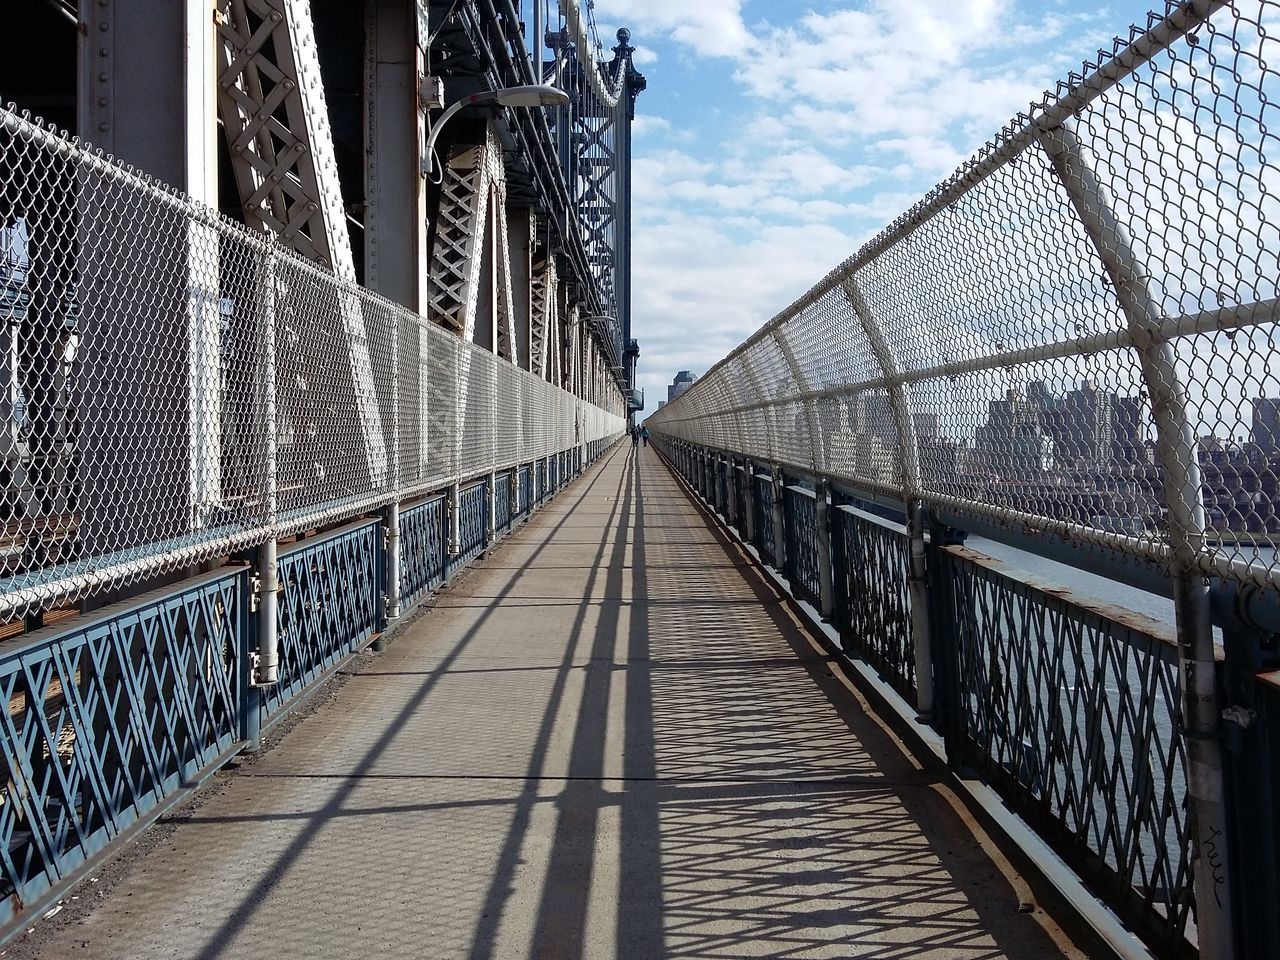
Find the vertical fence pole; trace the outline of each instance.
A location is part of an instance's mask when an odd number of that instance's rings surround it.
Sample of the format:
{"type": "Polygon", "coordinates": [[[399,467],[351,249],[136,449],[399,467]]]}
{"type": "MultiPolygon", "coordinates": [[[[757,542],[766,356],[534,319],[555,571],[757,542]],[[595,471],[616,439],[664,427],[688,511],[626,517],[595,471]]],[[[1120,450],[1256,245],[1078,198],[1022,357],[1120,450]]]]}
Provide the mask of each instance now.
{"type": "Polygon", "coordinates": [[[951,581],[951,567],[943,551],[946,546],[964,543],[965,533],[938,522],[931,514],[919,509],[917,515],[922,529],[927,526],[929,532],[927,562],[929,574],[925,599],[928,612],[933,671],[941,696],[935,696],[932,716],[935,727],[943,734],[948,765],[954,770],[961,770],[963,753],[962,746],[965,727],[965,705],[961,679],[961,646],[965,641],[965,628],[955,604],[954,586],[951,581]]]}
{"type": "Polygon", "coordinates": [[[908,588],[911,607],[911,633],[913,641],[917,695],[917,717],[920,722],[929,724],[933,722],[936,710],[935,677],[935,657],[930,616],[930,581],[923,509],[918,499],[908,503],[908,528],[909,548],[908,588]]]}
{"type": "Polygon", "coordinates": [[[736,529],[740,527],[737,515],[737,476],[736,459],[732,457],[723,459],[722,470],[722,482],[726,507],[725,511],[726,521],[736,529]]]}
{"type": "Polygon", "coordinates": [[[828,622],[832,621],[834,612],[833,591],[833,572],[831,522],[829,501],[830,485],[825,479],[815,479],[815,516],[817,555],[817,564],[819,583],[819,608],[822,618],[828,622]]]}
{"type": "Polygon", "coordinates": [[[486,494],[487,504],[486,545],[491,545],[497,540],[496,507],[497,503],[497,472],[491,472],[488,477],[486,494]]]}
{"type": "Polygon", "coordinates": [[[1275,758],[1280,757],[1280,686],[1276,685],[1280,664],[1274,642],[1280,596],[1263,594],[1231,583],[1216,586],[1213,597],[1215,622],[1222,626],[1226,687],[1234,703],[1224,714],[1225,770],[1231,789],[1228,794],[1237,831],[1249,830],[1250,842],[1237,849],[1237,876],[1248,879],[1236,888],[1240,938],[1236,945],[1244,957],[1280,957],[1280,858],[1280,763],[1275,758]]]}
{"type": "Polygon", "coordinates": [[[1202,957],[1235,957],[1232,851],[1248,840],[1243,835],[1233,835],[1228,821],[1221,739],[1221,705],[1207,584],[1195,565],[1204,548],[1205,517],[1195,431],[1188,415],[1189,401],[1172,346],[1160,333],[1162,311],[1151,295],[1146,274],[1133,249],[1127,229],[1113,211],[1108,190],[1088,164],[1076,134],[1064,125],[1042,133],[1040,143],[1097,253],[1124,314],[1149,395],[1157,433],[1157,450],[1165,475],[1164,491],[1169,510],[1168,534],[1173,556],[1174,598],[1178,638],[1185,746],[1188,760],[1188,789],[1196,847],[1194,860],[1199,946],[1202,957]]]}
{"type": "Polygon", "coordinates": [[[773,561],[774,568],[780,572],[785,572],[785,552],[784,479],[781,467],[776,463],[771,465],[771,518],[773,529],[774,554],[773,561]]]}
{"type": "Polygon", "coordinates": [[[846,513],[840,509],[843,497],[833,488],[830,492],[829,520],[832,587],[832,624],[836,627],[842,649],[846,648],[851,617],[849,607],[849,564],[847,538],[849,534],[846,513]]]}
{"type": "Polygon", "coordinates": [[[461,551],[460,484],[456,482],[450,485],[447,504],[449,529],[448,534],[448,544],[447,551],[450,558],[456,557],[461,551]]]}
{"type": "Polygon", "coordinates": [[[753,461],[747,458],[744,462],[743,479],[746,484],[746,496],[742,498],[745,509],[741,529],[746,543],[755,543],[755,512],[754,508],[755,496],[755,479],[753,465],[753,461]]]}
{"type": "Polygon", "coordinates": [[[277,542],[278,503],[277,366],[275,283],[275,253],[267,249],[264,261],[263,289],[261,298],[264,319],[262,333],[263,404],[262,414],[266,463],[264,481],[264,494],[268,534],[258,551],[258,661],[254,679],[254,686],[271,686],[279,681],[279,660],[277,600],[278,587],[277,542]]]}
{"type": "MultiPolygon", "coordinates": [[[[393,500],[383,511],[384,550],[383,554],[386,577],[384,623],[384,630],[400,617],[401,550],[400,506],[398,500],[393,500]]],[[[381,631],[372,644],[372,649],[375,653],[384,651],[386,646],[385,637],[381,631]]]]}
{"type": "Polygon", "coordinates": [[[240,623],[241,636],[239,653],[241,660],[237,693],[240,709],[240,737],[245,743],[245,752],[256,753],[261,749],[261,696],[254,684],[254,665],[256,636],[254,632],[255,616],[250,610],[249,574],[246,570],[240,576],[239,595],[242,599],[240,623]]]}

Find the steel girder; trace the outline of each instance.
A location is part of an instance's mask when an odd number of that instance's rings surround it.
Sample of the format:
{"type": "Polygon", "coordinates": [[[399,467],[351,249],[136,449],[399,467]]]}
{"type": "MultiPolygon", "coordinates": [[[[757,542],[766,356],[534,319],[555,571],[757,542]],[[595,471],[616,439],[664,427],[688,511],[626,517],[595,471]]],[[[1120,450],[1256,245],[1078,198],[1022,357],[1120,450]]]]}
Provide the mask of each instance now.
{"type": "Polygon", "coordinates": [[[503,155],[491,124],[482,144],[455,146],[442,175],[441,194],[430,274],[431,284],[428,303],[431,319],[470,342],[476,341],[476,321],[482,285],[490,279],[484,276],[482,251],[488,242],[498,271],[494,292],[495,352],[514,363],[518,361],[514,323],[514,305],[503,155]]]}
{"type": "MultiPolygon", "coordinates": [[[[355,282],[356,276],[308,0],[218,0],[219,106],[246,221],[274,234],[302,255],[328,266],[339,279],[355,282]]],[[[359,299],[345,292],[340,295],[339,311],[347,348],[355,406],[363,434],[370,480],[378,487],[387,481],[390,467],[375,388],[366,329],[359,299]]]]}

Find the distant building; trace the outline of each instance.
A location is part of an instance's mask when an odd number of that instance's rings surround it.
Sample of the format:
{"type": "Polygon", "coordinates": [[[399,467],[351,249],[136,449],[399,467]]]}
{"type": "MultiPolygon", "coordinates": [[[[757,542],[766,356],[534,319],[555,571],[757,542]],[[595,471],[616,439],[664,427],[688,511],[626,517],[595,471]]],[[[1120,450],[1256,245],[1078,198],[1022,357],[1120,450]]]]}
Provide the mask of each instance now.
{"type": "Polygon", "coordinates": [[[1043,431],[1040,407],[1018,390],[1009,390],[1004,400],[990,401],[988,421],[977,428],[976,435],[976,446],[984,471],[1008,479],[1033,477],[1054,468],[1056,448],[1055,440],[1043,431]]]}
{"type": "Polygon", "coordinates": [[[1058,455],[1090,466],[1102,463],[1110,458],[1114,437],[1115,403],[1116,395],[1106,391],[1099,391],[1090,380],[1081,381],[1079,389],[1068,392],[1064,399],[1063,412],[1066,436],[1054,439],[1058,455]]]}
{"type": "Polygon", "coordinates": [[[827,438],[827,456],[833,472],[840,475],[883,484],[895,484],[900,482],[901,464],[895,447],[885,443],[878,436],[868,433],[858,433],[842,429],[827,438]]]}
{"type": "Polygon", "coordinates": [[[671,402],[689,389],[698,378],[687,370],[681,370],[676,375],[672,383],[668,386],[667,393],[667,402],[671,402]]]}
{"type": "Polygon", "coordinates": [[[667,401],[665,400],[659,400],[658,402],[657,409],[660,410],[666,405],[667,401]]]}
{"type": "Polygon", "coordinates": [[[1259,397],[1252,400],[1252,423],[1251,440],[1266,454],[1280,452],[1280,398],[1271,398],[1259,397]]]}
{"type": "Polygon", "coordinates": [[[1113,404],[1114,414],[1112,424],[1112,459],[1123,463],[1136,464],[1145,462],[1145,447],[1142,436],[1143,421],[1142,400],[1137,396],[1116,397],[1113,404]]]}

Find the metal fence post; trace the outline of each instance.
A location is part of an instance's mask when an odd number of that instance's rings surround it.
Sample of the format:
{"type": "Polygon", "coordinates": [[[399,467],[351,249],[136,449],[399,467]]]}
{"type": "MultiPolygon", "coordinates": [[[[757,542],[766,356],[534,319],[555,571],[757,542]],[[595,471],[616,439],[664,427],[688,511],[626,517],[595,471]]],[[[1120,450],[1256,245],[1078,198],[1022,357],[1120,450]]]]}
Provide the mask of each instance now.
{"type": "Polygon", "coordinates": [[[485,531],[486,546],[493,544],[497,538],[496,511],[497,500],[496,493],[498,473],[492,472],[488,475],[486,492],[487,508],[486,533],[485,531]]]}
{"type": "Polygon", "coordinates": [[[744,536],[745,542],[755,544],[755,518],[754,501],[755,479],[753,465],[753,461],[747,458],[744,462],[743,479],[746,484],[746,496],[742,499],[745,507],[742,521],[743,525],[740,529],[744,536]]]}
{"type": "MultiPolygon", "coordinates": [[[[401,549],[400,506],[398,501],[394,501],[384,509],[383,518],[384,548],[383,555],[386,580],[385,591],[384,630],[399,618],[401,598],[401,549]]],[[[385,637],[380,633],[375,639],[371,647],[374,652],[384,652],[386,644],[385,637]]]]}
{"type": "Polygon", "coordinates": [[[241,575],[240,587],[241,605],[240,632],[240,650],[241,666],[237,694],[240,706],[240,734],[245,743],[245,753],[257,753],[261,748],[261,694],[255,684],[256,634],[256,614],[251,611],[251,597],[249,587],[250,578],[247,571],[241,575]]]}
{"type": "Polygon", "coordinates": [[[737,474],[736,463],[733,457],[723,458],[722,465],[722,486],[724,491],[725,505],[725,515],[727,523],[737,528],[737,474]]]}
{"type": "Polygon", "coordinates": [[[264,279],[261,301],[263,305],[263,405],[262,412],[266,461],[264,481],[268,536],[258,549],[257,566],[258,660],[254,676],[254,686],[269,686],[278,682],[279,662],[277,603],[278,588],[277,547],[278,498],[277,365],[275,283],[275,252],[268,249],[264,261],[264,279]]]}
{"type": "Polygon", "coordinates": [[[849,607],[850,600],[848,586],[849,573],[847,516],[840,508],[843,498],[833,488],[830,493],[829,519],[832,592],[831,596],[832,612],[829,621],[836,627],[842,649],[845,645],[851,619],[849,607]]]}
{"type": "Polygon", "coordinates": [[[833,569],[830,509],[828,499],[831,485],[825,480],[818,478],[815,482],[815,515],[817,558],[817,567],[819,582],[819,609],[823,619],[831,623],[834,611],[833,592],[833,569]]]}
{"type": "MultiPolygon", "coordinates": [[[[932,715],[933,726],[943,735],[948,764],[952,769],[959,770],[962,763],[961,745],[965,727],[965,706],[961,678],[960,648],[964,640],[964,626],[960,621],[950,576],[950,568],[943,553],[944,547],[964,543],[964,532],[937,522],[933,515],[918,511],[917,515],[922,528],[927,524],[929,531],[927,547],[929,577],[923,592],[928,613],[932,668],[936,683],[932,715]]],[[[912,592],[912,602],[916,602],[917,594],[912,592]]]]}
{"type": "Polygon", "coordinates": [[[1145,272],[1133,249],[1127,228],[1114,213],[1107,188],[1088,165],[1075,133],[1064,125],[1045,131],[1039,140],[1110,280],[1140,363],[1156,427],[1157,451],[1165,473],[1164,492],[1169,511],[1168,534],[1171,549],[1185,741],[1188,765],[1188,788],[1196,846],[1194,860],[1199,945],[1202,957],[1235,957],[1234,853],[1246,840],[1242,834],[1232,835],[1228,819],[1221,737],[1221,705],[1207,583],[1195,564],[1204,547],[1205,516],[1195,430],[1188,413],[1189,400],[1172,345],[1161,333],[1162,310],[1152,297],[1145,272]]]}
{"type": "Polygon", "coordinates": [[[447,501],[448,523],[448,538],[447,555],[451,558],[460,554],[461,546],[460,515],[460,484],[456,482],[450,486],[447,501]]]}
{"type": "Polygon", "coordinates": [[[774,568],[781,573],[786,571],[786,563],[784,500],[784,490],[785,480],[781,467],[774,463],[771,467],[771,516],[773,528],[774,554],[774,568]]]}
{"type": "Polygon", "coordinates": [[[913,640],[917,699],[917,720],[927,724],[932,724],[936,710],[934,649],[930,613],[930,581],[923,509],[919,501],[910,501],[907,505],[908,535],[909,539],[908,586],[911,609],[911,635],[913,640]]]}
{"type": "Polygon", "coordinates": [[[925,546],[925,534],[920,497],[923,485],[921,473],[919,439],[910,403],[910,388],[903,380],[898,361],[889,345],[879,321],[870,308],[854,275],[850,275],[842,281],[841,289],[856,315],[884,377],[900,449],[902,493],[907,516],[909,547],[907,576],[911,610],[910,629],[914,652],[918,719],[929,723],[935,711],[935,670],[929,594],[929,568],[925,546]]]}
{"type": "Polygon", "coordinates": [[[1280,857],[1280,747],[1280,658],[1275,649],[1280,599],[1234,585],[1218,584],[1212,595],[1214,619],[1222,627],[1224,688],[1234,705],[1224,713],[1225,771],[1230,789],[1228,793],[1235,837],[1247,832],[1251,841],[1236,849],[1236,905],[1240,935],[1237,945],[1244,957],[1280,957],[1280,857]]]}

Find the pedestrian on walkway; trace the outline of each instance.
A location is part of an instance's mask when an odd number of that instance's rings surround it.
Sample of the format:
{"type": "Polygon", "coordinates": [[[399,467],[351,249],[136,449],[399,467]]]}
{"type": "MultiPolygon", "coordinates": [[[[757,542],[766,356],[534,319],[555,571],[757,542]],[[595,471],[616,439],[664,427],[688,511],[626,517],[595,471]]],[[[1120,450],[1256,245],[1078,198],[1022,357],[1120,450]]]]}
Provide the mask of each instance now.
{"type": "Polygon", "coordinates": [[[643,445],[646,447],[648,446],[649,436],[649,432],[647,427],[643,427],[640,432],[640,435],[643,441],[643,445]]]}
{"type": "Polygon", "coordinates": [[[638,427],[633,425],[630,429],[630,431],[633,447],[638,447],[640,438],[640,431],[638,427]]]}

